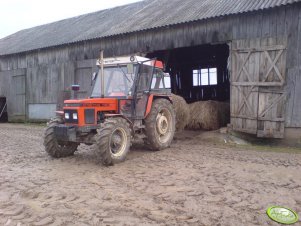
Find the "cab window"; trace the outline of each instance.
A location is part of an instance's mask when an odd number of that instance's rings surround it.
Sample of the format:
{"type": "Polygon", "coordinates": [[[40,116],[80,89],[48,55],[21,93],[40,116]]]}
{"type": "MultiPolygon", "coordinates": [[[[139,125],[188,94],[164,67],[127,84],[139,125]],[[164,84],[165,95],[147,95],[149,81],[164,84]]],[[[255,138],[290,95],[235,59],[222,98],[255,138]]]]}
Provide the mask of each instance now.
{"type": "Polygon", "coordinates": [[[151,89],[158,89],[171,88],[170,76],[166,72],[166,75],[162,70],[158,69],[155,69],[154,72],[152,80],[151,89]]]}

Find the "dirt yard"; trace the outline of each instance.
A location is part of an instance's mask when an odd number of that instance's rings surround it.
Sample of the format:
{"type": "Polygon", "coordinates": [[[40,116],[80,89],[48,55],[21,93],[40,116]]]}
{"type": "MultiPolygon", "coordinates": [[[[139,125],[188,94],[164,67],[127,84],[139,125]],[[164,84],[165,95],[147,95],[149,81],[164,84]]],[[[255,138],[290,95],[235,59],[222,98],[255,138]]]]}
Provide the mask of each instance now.
{"type": "Polygon", "coordinates": [[[301,214],[301,154],[281,152],[255,150],[249,146],[243,147],[236,147],[201,139],[205,133],[179,134],[170,149],[159,152],[151,152],[137,146],[133,148],[127,159],[124,163],[107,168],[97,164],[96,159],[91,147],[81,146],[73,157],[58,160],[49,158],[43,149],[42,140],[44,127],[34,125],[8,124],[0,124],[0,225],[140,225],[279,225],[270,220],[265,213],[266,209],[272,205],[281,205],[289,207],[301,214]]]}

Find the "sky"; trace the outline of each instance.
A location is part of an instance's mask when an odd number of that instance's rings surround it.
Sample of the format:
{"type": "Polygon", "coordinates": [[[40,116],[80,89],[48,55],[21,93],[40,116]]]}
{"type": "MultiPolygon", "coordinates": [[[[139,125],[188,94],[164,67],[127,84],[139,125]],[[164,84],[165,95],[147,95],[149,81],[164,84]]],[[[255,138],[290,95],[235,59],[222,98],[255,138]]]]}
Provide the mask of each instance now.
{"type": "Polygon", "coordinates": [[[98,11],[103,9],[110,8],[135,2],[142,1],[140,0],[77,0],[73,1],[69,0],[0,0],[0,39],[21,30],[32,27],[68,18],[92,12],[98,11]]]}

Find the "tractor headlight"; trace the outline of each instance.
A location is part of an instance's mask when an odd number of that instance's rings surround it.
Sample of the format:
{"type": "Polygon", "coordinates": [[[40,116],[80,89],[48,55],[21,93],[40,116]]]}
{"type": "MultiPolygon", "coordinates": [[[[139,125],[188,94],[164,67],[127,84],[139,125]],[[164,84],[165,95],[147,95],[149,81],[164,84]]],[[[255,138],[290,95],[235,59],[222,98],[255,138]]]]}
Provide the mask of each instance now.
{"type": "Polygon", "coordinates": [[[76,120],[78,119],[78,117],[77,113],[73,113],[72,116],[73,119],[76,120]]]}
{"type": "Polygon", "coordinates": [[[64,117],[65,115],[65,119],[70,119],[70,117],[69,113],[65,113],[64,117]]]}

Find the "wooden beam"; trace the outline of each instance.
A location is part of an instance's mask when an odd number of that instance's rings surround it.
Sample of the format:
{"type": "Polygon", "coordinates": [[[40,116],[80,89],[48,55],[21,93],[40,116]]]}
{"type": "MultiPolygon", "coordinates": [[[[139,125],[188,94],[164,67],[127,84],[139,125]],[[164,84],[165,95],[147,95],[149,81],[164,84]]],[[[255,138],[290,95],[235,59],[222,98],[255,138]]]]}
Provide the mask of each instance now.
{"type": "Polygon", "coordinates": [[[282,96],[277,97],[272,100],[270,106],[269,104],[265,110],[264,108],[264,111],[258,114],[260,115],[257,117],[263,117],[264,119],[263,115],[264,115],[277,104],[285,97],[285,94],[280,95],[282,96]]]}
{"type": "Polygon", "coordinates": [[[241,113],[239,112],[241,111],[244,104],[246,104],[246,105],[249,110],[252,116],[253,114],[254,116],[254,113],[248,102],[248,99],[250,95],[251,94],[254,87],[251,87],[250,91],[247,91],[249,92],[245,95],[241,88],[239,86],[237,87],[242,95],[243,99],[243,102],[241,104],[237,113],[241,113]]]}
{"type": "Polygon", "coordinates": [[[236,49],[232,49],[232,51],[240,53],[257,52],[271,51],[280,50],[285,50],[286,48],[285,46],[281,45],[275,45],[273,46],[263,46],[259,48],[252,48],[236,49]]]}
{"type": "Polygon", "coordinates": [[[284,84],[284,82],[232,82],[231,85],[234,86],[260,86],[258,87],[262,86],[263,87],[278,86],[282,87],[284,84]]]}
{"type": "Polygon", "coordinates": [[[248,119],[253,120],[257,120],[257,117],[246,116],[244,115],[231,114],[231,117],[234,118],[248,119]]]}
{"type": "Polygon", "coordinates": [[[249,74],[245,67],[246,64],[251,54],[251,52],[248,52],[248,54],[246,58],[245,59],[245,60],[242,59],[239,54],[235,52],[236,58],[237,58],[237,62],[239,62],[239,58],[241,60],[243,60],[243,62],[242,66],[239,71],[237,76],[238,77],[234,79],[237,81],[238,81],[243,70],[245,72],[248,78],[249,82],[252,81],[250,78],[249,74]]]}
{"type": "Polygon", "coordinates": [[[264,83],[267,79],[269,75],[272,70],[273,69],[274,69],[277,75],[281,82],[284,82],[284,76],[282,76],[279,70],[276,66],[276,64],[283,52],[283,50],[280,50],[273,62],[268,52],[266,51],[264,51],[265,54],[267,58],[271,65],[270,69],[268,71],[264,77],[263,81],[264,83]]]}
{"type": "Polygon", "coordinates": [[[259,122],[260,121],[264,121],[277,122],[283,122],[286,120],[283,118],[272,118],[258,117],[259,122]]]}

